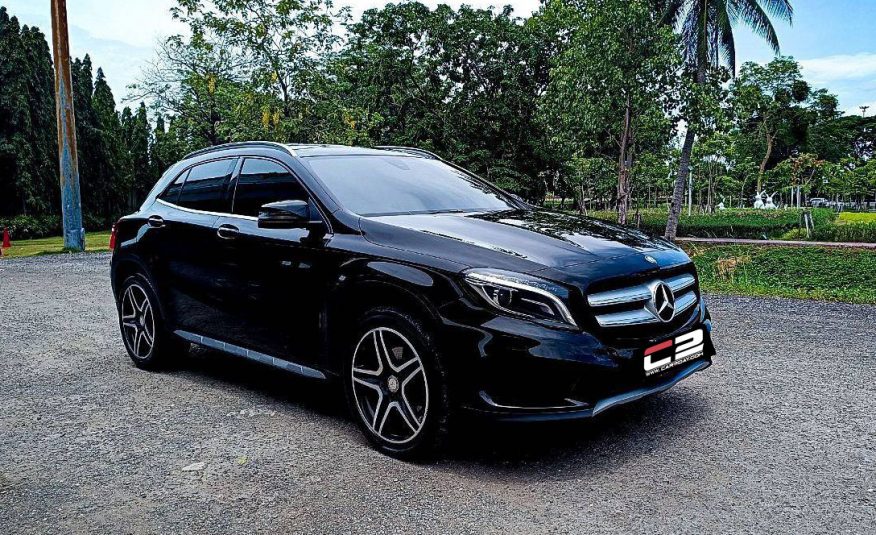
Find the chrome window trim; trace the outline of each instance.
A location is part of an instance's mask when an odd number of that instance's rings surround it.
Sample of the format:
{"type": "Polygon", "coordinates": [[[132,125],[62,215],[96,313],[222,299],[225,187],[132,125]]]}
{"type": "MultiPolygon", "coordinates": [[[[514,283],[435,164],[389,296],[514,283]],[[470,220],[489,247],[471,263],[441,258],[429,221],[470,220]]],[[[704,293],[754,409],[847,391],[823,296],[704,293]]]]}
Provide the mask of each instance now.
{"type": "Polygon", "coordinates": [[[228,213],[207,211],[193,209],[181,206],[160,199],[156,199],[157,202],[169,207],[190,213],[220,217],[226,217],[246,220],[257,221],[258,217],[240,215],[228,213]]]}

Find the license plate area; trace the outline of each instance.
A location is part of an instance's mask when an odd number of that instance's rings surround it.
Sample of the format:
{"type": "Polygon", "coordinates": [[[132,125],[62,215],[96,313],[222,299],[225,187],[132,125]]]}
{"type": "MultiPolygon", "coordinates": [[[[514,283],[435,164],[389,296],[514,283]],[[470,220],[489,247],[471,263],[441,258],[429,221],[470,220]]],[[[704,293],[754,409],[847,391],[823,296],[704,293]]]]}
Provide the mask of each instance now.
{"type": "Polygon", "coordinates": [[[642,362],[642,369],[645,377],[650,377],[702,357],[706,354],[707,346],[711,347],[707,340],[708,336],[703,328],[699,328],[686,333],[663,341],[647,348],[643,351],[642,362]]]}

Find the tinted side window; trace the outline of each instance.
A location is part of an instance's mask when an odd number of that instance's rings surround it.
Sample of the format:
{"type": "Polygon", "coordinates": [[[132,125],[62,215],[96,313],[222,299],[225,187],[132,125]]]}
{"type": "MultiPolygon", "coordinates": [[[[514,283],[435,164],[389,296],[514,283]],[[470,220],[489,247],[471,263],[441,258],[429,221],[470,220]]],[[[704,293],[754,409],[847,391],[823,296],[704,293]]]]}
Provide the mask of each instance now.
{"type": "Polygon", "coordinates": [[[237,181],[232,213],[248,216],[258,216],[259,209],[262,205],[278,201],[293,200],[307,200],[307,193],[295,177],[283,166],[273,161],[258,159],[246,159],[237,181]]]}
{"type": "Polygon", "coordinates": [[[173,182],[158,198],[177,205],[180,191],[181,191],[186,178],[188,174],[188,169],[186,171],[180,174],[173,182]]]}
{"type": "Polygon", "coordinates": [[[177,204],[184,207],[198,210],[218,212],[228,212],[228,207],[224,200],[225,185],[233,170],[235,159],[228,159],[210,162],[193,167],[189,173],[179,197],[177,204]]]}

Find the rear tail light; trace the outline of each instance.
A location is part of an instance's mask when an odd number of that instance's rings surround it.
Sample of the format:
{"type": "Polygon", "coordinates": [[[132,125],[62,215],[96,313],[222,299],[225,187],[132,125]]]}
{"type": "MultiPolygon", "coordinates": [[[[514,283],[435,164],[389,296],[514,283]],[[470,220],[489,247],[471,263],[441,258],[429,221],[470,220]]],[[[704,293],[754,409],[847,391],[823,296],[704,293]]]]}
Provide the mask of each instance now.
{"type": "Polygon", "coordinates": [[[114,250],[116,245],[117,229],[117,224],[114,224],[112,227],[110,239],[109,244],[109,248],[112,252],[114,250]]]}

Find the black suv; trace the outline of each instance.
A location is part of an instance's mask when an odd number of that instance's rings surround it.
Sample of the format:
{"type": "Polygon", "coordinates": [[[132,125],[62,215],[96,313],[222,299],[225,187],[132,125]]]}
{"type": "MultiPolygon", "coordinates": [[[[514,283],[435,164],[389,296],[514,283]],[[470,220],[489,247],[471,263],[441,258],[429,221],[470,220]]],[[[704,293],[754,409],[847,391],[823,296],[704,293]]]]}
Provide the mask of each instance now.
{"type": "Polygon", "coordinates": [[[193,153],[166,171],[139,210],[116,223],[113,238],[112,280],[124,344],[137,367],[154,367],[194,343],[318,380],[342,379],[350,408],[366,437],[381,451],[404,458],[434,450],[445,435],[450,416],[465,411],[503,420],[553,420],[591,417],[609,408],[666,389],[712,363],[711,322],[699,290],[694,266],[686,254],[669,242],[597,220],[538,209],[426,151],[401,147],[365,148],[256,142],[220,146],[193,153]]]}

